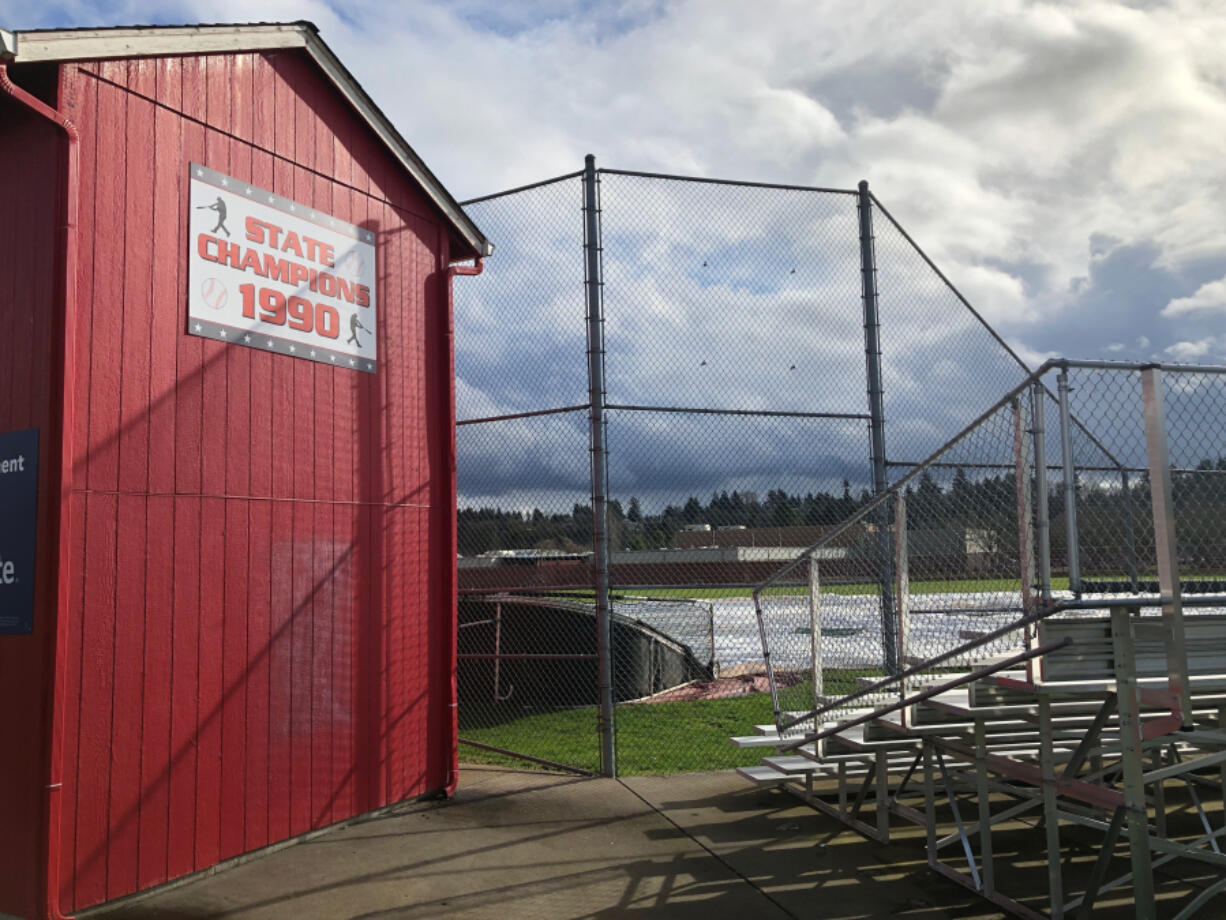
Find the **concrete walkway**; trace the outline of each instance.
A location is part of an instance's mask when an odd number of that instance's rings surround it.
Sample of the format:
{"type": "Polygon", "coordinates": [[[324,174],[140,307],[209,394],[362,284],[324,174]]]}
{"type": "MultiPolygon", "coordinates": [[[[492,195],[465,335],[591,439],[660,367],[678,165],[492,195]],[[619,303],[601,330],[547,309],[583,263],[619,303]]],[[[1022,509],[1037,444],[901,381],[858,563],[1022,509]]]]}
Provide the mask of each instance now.
{"type": "Polygon", "coordinates": [[[658,917],[673,920],[786,920],[790,918],[992,918],[1001,916],[982,901],[926,870],[921,842],[883,847],[848,832],[777,790],[753,788],[732,772],[607,780],[574,778],[485,767],[464,768],[457,796],[449,801],[414,803],[395,813],[337,829],[205,877],[81,916],[173,920],[219,917],[253,920],[365,918],[615,918],[658,917]]]}

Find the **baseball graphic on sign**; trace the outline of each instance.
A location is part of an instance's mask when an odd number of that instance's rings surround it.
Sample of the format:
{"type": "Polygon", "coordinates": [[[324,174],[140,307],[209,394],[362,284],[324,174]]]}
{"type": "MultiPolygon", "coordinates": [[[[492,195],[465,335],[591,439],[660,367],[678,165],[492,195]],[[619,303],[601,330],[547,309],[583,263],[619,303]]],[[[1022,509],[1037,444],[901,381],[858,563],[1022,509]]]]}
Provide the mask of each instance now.
{"type": "Polygon", "coordinates": [[[207,277],[202,283],[200,291],[203,302],[209,307],[215,310],[222,310],[228,298],[228,293],[224,284],[214,277],[207,277]]]}

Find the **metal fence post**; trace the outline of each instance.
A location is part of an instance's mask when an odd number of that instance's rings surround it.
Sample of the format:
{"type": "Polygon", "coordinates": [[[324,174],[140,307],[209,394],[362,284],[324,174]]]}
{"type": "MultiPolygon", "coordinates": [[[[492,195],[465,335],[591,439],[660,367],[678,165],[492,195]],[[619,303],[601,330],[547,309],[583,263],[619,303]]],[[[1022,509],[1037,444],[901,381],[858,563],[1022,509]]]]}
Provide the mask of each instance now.
{"type": "Polygon", "coordinates": [[[1165,420],[1162,370],[1156,366],[1148,366],[1141,369],[1142,390],[1153,515],[1154,537],[1168,672],[1168,685],[1171,692],[1178,695],[1185,724],[1191,724],[1192,718],[1188,680],[1188,669],[1173,501],[1171,470],[1165,420]]]}
{"type": "Polygon", "coordinates": [[[1125,537],[1128,547],[1128,552],[1125,561],[1132,593],[1139,594],[1138,567],[1138,559],[1136,545],[1134,515],[1131,486],[1129,475],[1126,469],[1121,469],[1121,486],[1125,507],[1125,537]]]}
{"type": "MultiPolygon", "coordinates": [[[[908,658],[910,615],[909,563],[906,499],[904,490],[899,490],[894,497],[894,564],[897,616],[897,657],[899,673],[904,672],[911,664],[908,658]]],[[[908,683],[905,678],[899,681],[898,692],[900,701],[906,697],[908,683]]],[[[907,725],[907,709],[902,709],[899,714],[902,724],[907,725]]]]}
{"type": "Polygon", "coordinates": [[[609,553],[607,519],[607,454],[605,408],[606,397],[601,228],[595,157],[589,153],[586,157],[583,179],[584,203],[585,278],[588,364],[591,492],[593,517],[593,541],[597,635],[599,714],[598,722],[601,756],[601,774],[611,777],[616,775],[612,681],[609,553]]]}
{"type": "MultiPolygon", "coordinates": [[[[812,700],[814,710],[820,709],[825,703],[821,612],[821,592],[819,564],[817,554],[812,553],[809,560],[809,594],[812,677],[813,687],[812,700]]],[[[815,718],[812,727],[815,732],[820,729],[820,720],[815,718]]]]}
{"type": "MultiPolygon", "coordinates": [[[[858,201],[867,386],[870,420],[870,458],[873,476],[873,495],[880,495],[888,489],[886,465],[880,331],[871,198],[867,181],[860,180],[858,201]]],[[[879,580],[884,665],[888,674],[897,673],[899,659],[896,633],[897,625],[894,600],[892,536],[890,525],[891,508],[889,502],[883,503],[878,524],[879,580]]]]}
{"type": "MultiPolygon", "coordinates": [[[[1012,401],[1014,468],[1015,472],[1018,532],[1018,551],[1021,601],[1024,614],[1029,615],[1036,611],[1034,592],[1034,524],[1031,488],[1031,478],[1027,454],[1027,412],[1022,393],[1012,401]]],[[[1033,659],[1026,662],[1027,680],[1034,680],[1033,659]]],[[[1029,649],[1033,636],[1032,625],[1025,629],[1025,639],[1029,649]]]]}
{"type": "Polygon", "coordinates": [[[1058,374],[1058,393],[1066,523],[1066,548],[1069,590],[1080,599],[1082,589],[1081,584],[1080,557],[1078,537],[1076,472],[1071,431],[1071,416],[1069,404],[1069,388],[1067,368],[1061,368],[1058,374]]]}
{"type": "Polygon", "coordinates": [[[1035,474],[1034,500],[1038,563],[1038,590],[1043,603],[1049,603],[1051,598],[1051,574],[1050,521],[1048,495],[1045,420],[1046,389],[1041,381],[1036,381],[1032,389],[1033,411],[1033,438],[1035,474]]]}

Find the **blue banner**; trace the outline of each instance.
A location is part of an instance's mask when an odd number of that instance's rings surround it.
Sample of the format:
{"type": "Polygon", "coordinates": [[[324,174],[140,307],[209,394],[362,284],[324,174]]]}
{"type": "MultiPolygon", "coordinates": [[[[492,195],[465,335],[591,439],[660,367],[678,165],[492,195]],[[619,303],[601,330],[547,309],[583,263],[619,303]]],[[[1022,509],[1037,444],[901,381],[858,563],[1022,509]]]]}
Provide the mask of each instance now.
{"type": "Polygon", "coordinates": [[[33,630],[36,548],[36,524],[38,489],[38,429],[0,434],[0,635],[29,635],[33,630]]]}

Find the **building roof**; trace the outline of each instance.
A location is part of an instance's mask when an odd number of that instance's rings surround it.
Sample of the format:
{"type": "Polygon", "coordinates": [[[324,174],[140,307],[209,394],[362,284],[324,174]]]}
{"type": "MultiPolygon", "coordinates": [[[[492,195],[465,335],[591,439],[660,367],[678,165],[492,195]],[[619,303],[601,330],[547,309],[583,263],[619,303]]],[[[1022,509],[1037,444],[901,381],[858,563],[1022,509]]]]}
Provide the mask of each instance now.
{"type": "Polygon", "coordinates": [[[0,30],[0,61],[18,63],[54,62],[167,55],[254,52],[275,49],[303,49],[444,215],[455,233],[480,257],[491,255],[494,247],[321,38],[315,25],[306,21],[286,23],[214,24],[37,30],[14,32],[0,30]]]}

